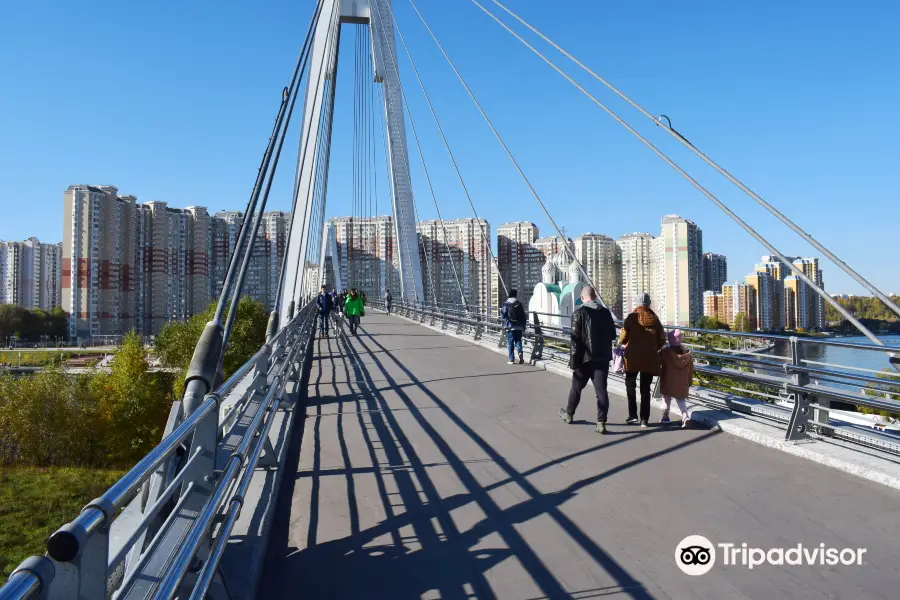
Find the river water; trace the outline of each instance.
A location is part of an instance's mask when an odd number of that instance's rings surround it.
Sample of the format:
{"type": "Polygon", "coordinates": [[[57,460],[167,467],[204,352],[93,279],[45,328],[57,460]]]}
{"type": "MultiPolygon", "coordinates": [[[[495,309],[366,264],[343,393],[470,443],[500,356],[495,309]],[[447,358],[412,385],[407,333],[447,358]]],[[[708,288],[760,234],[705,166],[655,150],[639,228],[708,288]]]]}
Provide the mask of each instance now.
{"type": "MultiPolygon", "coordinates": [[[[893,370],[888,361],[888,353],[881,351],[869,351],[818,344],[811,341],[803,344],[804,359],[812,361],[823,362],[838,365],[876,370],[889,368],[893,370]]],[[[829,340],[864,345],[874,345],[866,336],[853,336],[849,337],[825,338],[829,340]]],[[[791,356],[790,345],[787,341],[775,341],[775,347],[767,353],[782,356],[791,356]]],[[[887,345],[897,347],[900,352],[900,335],[883,335],[878,337],[887,345]]],[[[800,338],[805,340],[809,338],[800,338]]]]}

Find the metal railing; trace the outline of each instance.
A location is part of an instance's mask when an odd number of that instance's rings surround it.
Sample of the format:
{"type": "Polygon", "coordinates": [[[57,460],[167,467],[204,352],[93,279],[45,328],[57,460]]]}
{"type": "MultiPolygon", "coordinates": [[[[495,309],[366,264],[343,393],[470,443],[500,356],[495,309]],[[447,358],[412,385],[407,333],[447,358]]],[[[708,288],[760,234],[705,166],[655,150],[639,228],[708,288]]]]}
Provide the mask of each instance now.
{"type": "Polygon", "coordinates": [[[162,441],[136,465],[100,497],[90,502],[73,521],[61,527],[48,539],[46,556],[26,558],[12,573],[0,592],[0,600],[48,599],[87,600],[142,598],[203,598],[214,585],[225,587],[223,578],[216,579],[218,565],[261,456],[272,453],[268,435],[284,397],[287,381],[297,381],[304,369],[315,324],[315,307],[308,303],[286,326],[272,335],[260,350],[225,381],[207,394],[197,408],[186,415],[183,402],[174,403],[162,441]]]}
{"type": "MultiPolygon", "coordinates": [[[[695,358],[695,384],[691,392],[691,399],[708,407],[752,415],[775,423],[784,428],[786,440],[837,440],[900,455],[900,430],[891,433],[892,424],[857,412],[858,407],[900,415],[900,376],[893,371],[887,376],[875,377],[879,370],[806,359],[807,354],[829,347],[883,356],[885,367],[900,365],[900,348],[859,344],[832,339],[679,327],[686,334],[685,345],[690,346],[695,358]],[[790,357],[767,354],[776,343],[790,349],[790,357]],[[732,340],[734,348],[718,348],[709,340],[713,335],[717,341],[732,340]]],[[[472,306],[416,306],[401,301],[392,304],[392,312],[421,323],[502,347],[506,345],[505,331],[497,308],[472,306]]],[[[532,311],[522,341],[531,362],[543,361],[566,365],[569,359],[570,337],[566,316],[532,311]]],[[[383,309],[383,302],[377,300],[368,304],[383,309]]],[[[614,381],[622,376],[610,375],[614,381]]],[[[659,398],[658,386],[653,394],[659,398]]]]}

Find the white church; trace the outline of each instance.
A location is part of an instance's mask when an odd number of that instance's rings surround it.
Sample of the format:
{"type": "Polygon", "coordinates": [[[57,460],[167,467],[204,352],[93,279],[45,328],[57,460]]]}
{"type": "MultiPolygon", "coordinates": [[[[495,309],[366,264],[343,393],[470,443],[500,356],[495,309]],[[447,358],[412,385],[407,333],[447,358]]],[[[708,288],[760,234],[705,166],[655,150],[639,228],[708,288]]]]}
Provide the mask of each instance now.
{"type": "Polygon", "coordinates": [[[529,312],[537,312],[542,324],[567,329],[571,324],[571,317],[575,310],[581,303],[581,291],[587,285],[582,280],[581,272],[577,263],[571,259],[569,251],[565,248],[553,256],[549,258],[542,268],[542,281],[535,285],[528,307],[529,312]]]}

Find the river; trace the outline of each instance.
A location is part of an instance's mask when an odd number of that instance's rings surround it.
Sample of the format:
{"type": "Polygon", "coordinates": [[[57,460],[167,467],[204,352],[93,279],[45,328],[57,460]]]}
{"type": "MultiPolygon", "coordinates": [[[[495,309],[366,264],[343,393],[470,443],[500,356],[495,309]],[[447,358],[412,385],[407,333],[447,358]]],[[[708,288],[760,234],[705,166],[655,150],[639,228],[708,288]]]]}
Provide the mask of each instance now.
{"type": "MultiPolygon", "coordinates": [[[[888,359],[887,353],[880,351],[869,351],[839,347],[811,342],[803,344],[804,358],[811,361],[824,362],[838,365],[876,370],[891,368],[888,359]]],[[[849,337],[825,338],[836,341],[864,345],[874,345],[866,336],[853,336],[849,337]]],[[[790,345],[787,341],[775,341],[775,347],[767,353],[783,356],[790,356],[790,345]]],[[[900,352],[900,335],[882,335],[878,337],[888,346],[896,346],[900,352]]]]}

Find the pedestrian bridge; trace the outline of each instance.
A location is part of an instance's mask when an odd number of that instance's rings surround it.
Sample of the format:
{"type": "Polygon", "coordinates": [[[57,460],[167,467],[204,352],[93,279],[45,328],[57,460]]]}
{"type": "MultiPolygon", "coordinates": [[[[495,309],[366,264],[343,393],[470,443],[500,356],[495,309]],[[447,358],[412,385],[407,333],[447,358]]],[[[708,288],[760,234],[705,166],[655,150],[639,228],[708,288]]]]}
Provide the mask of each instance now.
{"type": "Polygon", "coordinates": [[[609,436],[595,434],[593,390],[586,389],[574,423],[566,426],[555,414],[565,401],[569,382],[555,373],[531,366],[507,365],[501,354],[398,317],[375,313],[365,318],[359,337],[316,339],[308,385],[308,405],[296,464],[289,460],[278,503],[259,591],[259,598],[525,598],[897,598],[900,525],[896,490],[712,429],[624,426],[625,398],[612,393],[609,436]],[[767,549],[797,547],[867,548],[862,566],[724,566],[721,551],[714,569],[700,577],[688,577],[675,566],[675,547],[690,534],[701,534],[714,542],[767,549]]]}

